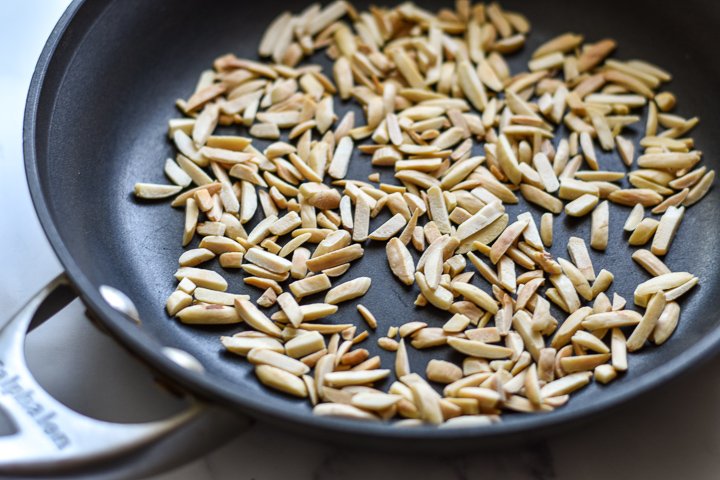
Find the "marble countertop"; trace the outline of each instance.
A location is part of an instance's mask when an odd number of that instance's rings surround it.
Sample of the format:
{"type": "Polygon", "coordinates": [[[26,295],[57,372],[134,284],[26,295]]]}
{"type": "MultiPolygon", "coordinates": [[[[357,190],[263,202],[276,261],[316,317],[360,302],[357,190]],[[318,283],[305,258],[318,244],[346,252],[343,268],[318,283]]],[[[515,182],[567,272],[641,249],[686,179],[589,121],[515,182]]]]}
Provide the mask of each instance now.
{"type": "MultiPolygon", "coordinates": [[[[442,458],[373,453],[321,444],[258,424],[238,429],[238,437],[210,454],[153,478],[157,480],[280,479],[342,479],[389,478],[458,479],[491,478],[516,479],[604,479],[673,478],[716,479],[720,468],[720,358],[716,358],[670,384],[580,428],[530,446],[442,458]]],[[[5,111],[0,117],[0,248],[4,262],[0,283],[0,325],[36,291],[61,271],[36,219],[25,182],[21,146],[22,117],[27,87],[37,58],[47,36],[69,1],[65,0],[5,0],[0,6],[0,103],[5,111]]],[[[97,418],[120,421],[159,418],[178,406],[176,401],[154,390],[145,370],[86,320],[82,306],[77,300],[27,338],[28,360],[39,381],[57,398],[73,408],[97,418]]]]}

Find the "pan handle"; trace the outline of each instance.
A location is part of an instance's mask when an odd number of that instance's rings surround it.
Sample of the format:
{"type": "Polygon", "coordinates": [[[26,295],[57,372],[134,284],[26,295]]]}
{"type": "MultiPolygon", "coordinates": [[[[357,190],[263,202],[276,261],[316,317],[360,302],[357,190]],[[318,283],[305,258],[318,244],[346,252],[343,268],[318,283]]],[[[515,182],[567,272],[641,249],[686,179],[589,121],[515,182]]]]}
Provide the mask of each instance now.
{"type": "Polygon", "coordinates": [[[24,352],[25,337],[33,317],[40,305],[57,287],[69,283],[62,273],[38,293],[0,330],[0,405],[15,424],[16,434],[0,437],[0,474],[36,473],[64,468],[78,468],[136,449],[176,430],[198,415],[205,407],[195,401],[186,411],[164,420],[135,424],[120,424],[96,420],[73,411],[58,401],[42,388],[34,378],[27,365],[24,352]]]}

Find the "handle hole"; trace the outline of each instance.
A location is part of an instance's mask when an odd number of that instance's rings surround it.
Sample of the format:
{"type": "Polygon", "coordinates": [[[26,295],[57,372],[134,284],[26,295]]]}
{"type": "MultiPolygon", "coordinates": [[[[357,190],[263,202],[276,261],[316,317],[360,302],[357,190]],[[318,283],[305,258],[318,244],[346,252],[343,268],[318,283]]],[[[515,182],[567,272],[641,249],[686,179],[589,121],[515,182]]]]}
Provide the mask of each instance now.
{"type": "Polygon", "coordinates": [[[184,409],[188,403],[159,389],[147,368],[131,356],[109,337],[101,332],[85,317],[83,304],[77,299],[61,308],[52,320],[29,334],[25,346],[28,365],[38,383],[59,401],[78,412],[97,419],[116,422],[140,422],[163,419],[184,409]]]}

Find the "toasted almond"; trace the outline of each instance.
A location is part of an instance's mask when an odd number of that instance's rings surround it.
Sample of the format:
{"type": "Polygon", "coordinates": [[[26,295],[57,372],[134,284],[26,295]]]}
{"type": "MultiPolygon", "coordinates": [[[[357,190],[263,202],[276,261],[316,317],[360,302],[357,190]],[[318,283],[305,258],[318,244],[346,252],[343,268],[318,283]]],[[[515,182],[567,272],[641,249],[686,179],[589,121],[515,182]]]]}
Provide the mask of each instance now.
{"type": "Polygon", "coordinates": [[[512,350],[508,348],[484,343],[482,342],[453,337],[449,337],[447,340],[448,345],[461,353],[474,357],[490,359],[500,359],[507,358],[512,355],[512,350]]]}
{"type": "Polygon", "coordinates": [[[423,273],[419,272],[415,272],[415,279],[422,294],[426,300],[436,307],[442,310],[446,310],[449,309],[453,302],[453,294],[441,285],[434,289],[431,289],[428,284],[423,273]]]}
{"type": "Polygon", "coordinates": [[[421,418],[429,423],[436,424],[442,423],[443,419],[442,411],[440,405],[440,397],[418,374],[410,374],[399,378],[403,383],[408,386],[412,393],[413,402],[417,407],[420,413],[421,418]]]}
{"type": "Polygon", "coordinates": [[[697,277],[693,277],[693,278],[682,284],[670,290],[666,291],[664,295],[667,302],[675,300],[686,293],[700,282],[697,277]]]}
{"type": "Polygon", "coordinates": [[[592,309],[589,307],[582,307],[570,314],[560,326],[553,338],[551,344],[552,348],[559,349],[566,345],[581,326],[584,320],[592,313],[592,309]]]}
{"type": "Polygon", "coordinates": [[[540,45],[532,54],[532,58],[537,58],[557,52],[564,53],[572,50],[579,46],[582,43],[584,36],[572,33],[566,33],[553,38],[540,45]]]}
{"type": "Polygon", "coordinates": [[[333,178],[340,179],[345,178],[349,165],[354,145],[352,140],[348,135],[339,140],[327,173],[333,178]]]}
{"type": "Polygon", "coordinates": [[[366,420],[375,421],[380,419],[373,414],[354,406],[340,403],[320,403],[314,407],[313,414],[319,416],[328,416],[346,418],[357,420],[366,420]]]}
{"type": "Polygon", "coordinates": [[[166,302],[166,310],[169,316],[175,316],[179,312],[192,304],[193,298],[192,296],[185,292],[180,290],[175,290],[168,298],[166,302]]]}
{"type": "Polygon", "coordinates": [[[386,254],[392,273],[405,284],[411,286],[414,282],[414,272],[415,268],[413,259],[404,243],[397,238],[391,238],[386,245],[386,254]]]}
{"type": "Polygon", "coordinates": [[[309,367],[303,363],[295,359],[278,352],[269,349],[257,348],[256,349],[250,350],[247,355],[248,361],[256,365],[269,365],[283,370],[297,376],[301,376],[309,372],[309,367]]]}
{"type": "Polygon", "coordinates": [[[364,241],[368,237],[370,214],[370,205],[366,202],[365,197],[360,196],[357,200],[355,207],[355,213],[353,221],[353,240],[357,242],[364,241]]]}
{"type": "Polygon", "coordinates": [[[700,160],[700,156],[699,152],[690,152],[686,153],[676,152],[670,153],[662,153],[646,154],[639,156],[637,162],[639,167],[646,168],[652,168],[666,170],[677,170],[690,169],[700,160]]]}
{"type": "Polygon", "coordinates": [[[536,187],[528,184],[520,184],[520,190],[524,198],[529,202],[537,205],[555,214],[559,214],[563,209],[563,204],[561,201],[536,187]]]}
{"type": "Polygon", "coordinates": [[[361,385],[370,384],[385,378],[390,374],[390,370],[384,369],[379,369],[375,370],[353,371],[340,371],[330,372],[324,375],[324,383],[330,386],[337,387],[341,387],[351,385],[361,385]]]}
{"type": "Polygon", "coordinates": [[[388,410],[404,397],[403,396],[383,393],[359,393],[352,396],[352,404],[357,407],[365,410],[378,411],[388,410]]]}
{"type": "Polygon", "coordinates": [[[706,195],[713,183],[715,175],[714,170],[709,170],[691,189],[683,203],[684,206],[688,207],[696,203],[706,195]]]}
{"type": "Polygon", "coordinates": [[[661,292],[656,292],[648,302],[646,311],[642,318],[641,322],[637,325],[631,336],[627,339],[627,348],[630,352],[638,350],[642,347],[652,332],[655,328],[662,313],[666,305],[665,295],[661,292]]]}
{"type": "Polygon", "coordinates": [[[597,276],[597,277],[592,286],[592,294],[593,298],[597,297],[601,293],[607,290],[614,279],[614,275],[610,272],[604,269],[602,269],[597,276]]]}
{"type": "Polygon", "coordinates": [[[676,328],[679,319],[680,311],[680,306],[675,302],[668,302],[662,312],[652,333],[652,340],[656,345],[660,345],[666,341],[672,334],[676,328]]]}
{"type": "Polygon", "coordinates": [[[376,229],[376,230],[369,234],[368,238],[378,241],[385,241],[396,235],[406,224],[406,220],[403,215],[398,213],[396,214],[389,220],[376,229]]]}
{"type": "Polygon", "coordinates": [[[226,349],[231,352],[245,357],[250,351],[260,349],[269,349],[278,353],[284,353],[284,346],[275,338],[267,336],[259,336],[255,337],[245,336],[237,336],[231,337],[223,336],[221,338],[221,342],[226,349]]]}
{"type": "Polygon", "coordinates": [[[256,307],[253,303],[248,300],[242,299],[235,299],[235,308],[239,316],[249,325],[255,329],[266,334],[279,337],[281,333],[280,329],[256,307]]]}
{"type": "Polygon", "coordinates": [[[593,210],[598,203],[598,197],[590,194],[584,194],[565,205],[565,213],[570,216],[577,217],[581,217],[593,210]]]}
{"type": "Polygon", "coordinates": [[[468,283],[455,282],[450,285],[457,294],[462,295],[467,299],[486,311],[490,312],[492,315],[496,314],[499,308],[496,301],[488,294],[477,287],[468,283]]]}
{"type": "Polygon", "coordinates": [[[287,355],[293,358],[301,358],[325,348],[325,344],[324,339],[321,333],[317,331],[311,331],[309,332],[303,333],[291,339],[285,343],[285,351],[287,355]]]}
{"type": "Polygon", "coordinates": [[[551,382],[542,387],[540,392],[543,398],[558,396],[570,393],[588,384],[593,373],[587,372],[579,372],[567,375],[557,380],[551,382]]]}
{"type": "Polygon", "coordinates": [[[636,189],[628,189],[618,190],[610,193],[608,199],[613,202],[622,205],[629,206],[633,206],[640,204],[646,207],[654,206],[662,202],[663,198],[660,194],[652,190],[641,188],[636,189]]]}
{"type": "Polygon", "coordinates": [[[653,238],[651,250],[654,255],[665,255],[668,251],[671,243],[682,219],[684,214],[684,207],[676,208],[678,207],[670,206],[662,217],[653,238]]]}
{"type": "Polygon", "coordinates": [[[469,61],[462,61],[457,64],[456,71],[458,84],[468,99],[478,111],[483,111],[488,101],[484,87],[475,70],[472,66],[469,61]]]}
{"type": "Polygon", "coordinates": [[[643,219],[645,214],[644,208],[642,204],[638,203],[633,208],[628,216],[624,225],[624,230],[630,232],[634,231],[643,219]]]}
{"type": "Polygon", "coordinates": [[[134,193],[136,197],[144,199],[161,199],[170,197],[180,192],[183,187],[178,185],[165,185],[145,183],[136,183],[134,187],[134,193]]]}
{"type": "Polygon", "coordinates": [[[563,358],[559,361],[563,370],[569,374],[593,370],[598,366],[605,363],[610,359],[611,355],[607,353],[596,354],[573,356],[563,358]]]}
{"type": "Polygon", "coordinates": [[[331,287],[331,283],[327,275],[323,274],[320,274],[298,280],[290,284],[289,287],[294,296],[298,298],[315,294],[328,289],[331,287]]]}
{"type": "Polygon", "coordinates": [[[400,378],[411,373],[410,370],[410,366],[404,339],[400,339],[398,347],[395,358],[395,373],[398,378],[400,378]]]}
{"type": "Polygon", "coordinates": [[[307,397],[308,391],[305,382],[296,376],[282,369],[269,365],[256,365],[255,372],[261,382],[265,385],[288,394],[303,398],[307,397]]]}
{"type": "Polygon", "coordinates": [[[582,326],[589,330],[598,330],[610,328],[614,328],[637,325],[641,321],[642,317],[638,312],[627,310],[617,310],[617,311],[594,313],[590,315],[582,322],[582,326]]]}
{"type": "Polygon", "coordinates": [[[418,70],[417,66],[413,60],[408,56],[404,49],[400,48],[394,48],[390,54],[399,71],[411,87],[421,89],[425,87],[425,81],[424,79],[418,70]]]}
{"type": "Polygon", "coordinates": [[[256,247],[252,247],[244,254],[244,259],[272,272],[281,274],[288,272],[292,268],[292,263],[286,259],[256,247]]]}
{"type": "Polygon", "coordinates": [[[608,242],[609,218],[609,206],[607,201],[603,201],[595,208],[592,215],[591,238],[591,247],[597,250],[606,250],[608,242]]]}
{"type": "Polygon", "coordinates": [[[371,283],[371,279],[368,277],[360,277],[339,285],[328,291],[325,298],[325,303],[332,304],[336,304],[362,296],[369,290],[371,283]]]}
{"type": "Polygon", "coordinates": [[[175,278],[180,281],[185,278],[189,279],[198,286],[204,287],[216,290],[225,291],[228,285],[225,279],[217,273],[212,271],[191,267],[182,267],[175,272],[175,278]]]}
{"type": "Polygon", "coordinates": [[[286,292],[279,295],[277,299],[277,302],[282,310],[286,315],[291,324],[296,328],[303,322],[303,314],[299,306],[292,295],[286,292]]]}
{"type": "Polygon", "coordinates": [[[313,258],[307,261],[307,268],[311,271],[316,272],[324,270],[353,261],[363,256],[364,252],[363,248],[358,244],[354,244],[349,246],[335,250],[313,258]]]}
{"type": "Polygon", "coordinates": [[[249,300],[249,295],[232,294],[215,290],[207,289],[200,287],[196,287],[193,293],[196,301],[211,304],[216,304],[220,305],[233,306],[236,299],[242,299],[249,300]]]}
{"type": "Polygon", "coordinates": [[[228,324],[241,323],[241,319],[232,307],[214,304],[201,305],[194,305],[188,306],[175,314],[184,324],[228,324]]]}
{"type": "Polygon", "coordinates": [[[629,245],[643,245],[649,241],[656,231],[659,224],[657,220],[650,218],[644,218],[637,226],[628,240],[629,245]]]}
{"type": "Polygon", "coordinates": [[[584,240],[578,237],[571,237],[568,241],[567,249],[570,257],[573,262],[583,274],[588,281],[595,281],[595,274],[593,265],[586,246],[584,240]]]}
{"type": "Polygon", "coordinates": [[[516,222],[507,227],[494,243],[489,255],[492,262],[497,263],[501,256],[503,256],[509,247],[513,244],[526,228],[529,222],[527,219],[523,219],[516,222]]]}

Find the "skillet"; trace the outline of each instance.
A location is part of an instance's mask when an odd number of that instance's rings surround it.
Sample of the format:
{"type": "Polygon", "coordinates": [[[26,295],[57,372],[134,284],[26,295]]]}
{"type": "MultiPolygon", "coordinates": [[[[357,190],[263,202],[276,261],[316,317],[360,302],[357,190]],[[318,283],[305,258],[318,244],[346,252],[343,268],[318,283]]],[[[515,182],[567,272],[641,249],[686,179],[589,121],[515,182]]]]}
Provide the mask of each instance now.
{"type": "MultiPolygon", "coordinates": [[[[384,449],[443,452],[502,446],[549,434],[605,412],[674,377],[716,352],[720,343],[714,300],[720,292],[716,254],[720,246],[718,189],[712,189],[704,200],[689,210],[666,261],[672,270],[693,272],[702,284],[685,297],[679,328],[662,348],[648,348],[630,357],[630,370],[608,386],[592,384],[574,395],[566,406],[546,415],[507,415],[501,424],[471,429],[399,428],[339,419],[313,417],[308,404],[264,389],[257,381],[247,363],[223,352],[217,337],[235,332],[243,326],[192,328],[169,319],[163,311],[164,301],[173,288],[184,213],[163,203],[140,203],[130,195],[135,181],[164,183],[161,164],[174,150],[166,136],[167,119],[179,116],[173,105],[176,98],[188,98],[202,69],[208,68],[215,57],[227,52],[255,59],[257,43],[266,26],[283,9],[299,10],[306,5],[282,0],[255,2],[186,0],[182,2],[127,0],[76,0],[60,20],[40,57],[28,96],[24,129],[25,164],[30,190],[43,227],[66,272],[66,278],[100,324],[123,345],[175,387],[201,399],[316,438],[384,449]],[[106,302],[101,285],[117,288],[133,301],[142,323],[138,326],[106,302]],[[203,366],[204,374],[184,367],[168,356],[166,346],[187,353],[203,366]]],[[[618,41],[617,59],[640,58],[658,64],[675,75],[668,88],[678,96],[678,115],[701,117],[701,124],[692,134],[708,168],[718,168],[720,115],[713,94],[720,78],[714,39],[720,15],[720,6],[710,2],[595,2],[550,1],[546,2],[504,1],[503,7],[524,13],[534,25],[524,51],[508,58],[512,71],[524,70],[530,52],[542,42],[568,30],[583,33],[589,41],[610,37],[618,41]]],[[[380,320],[378,332],[413,319],[439,324],[444,315],[430,309],[414,310],[410,293],[390,276],[381,247],[370,246],[366,255],[343,279],[364,275],[373,277],[373,287],[362,300],[380,320]]],[[[610,242],[606,253],[591,252],[594,262],[616,274],[612,289],[631,300],[634,286],[648,277],[633,261],[621,228],[629,209],[611,205],[610,242]]],[[[562,219],[556,222],[554,254],[560,255],[569,235],[589,237],[589,223],[562,219]]],[[[422,372],[429,358],[459,359],[449,351],[410,351],[412,371],[422,372]]],[[[362,179],[370,173],[367,158],[355,153],[348,177],[362,179]]],[[[353,302],[338,311],[336,321],[359,322],[353,302]]],[[[240,275],[226,274],[232,292],[247,292],[240,275]]],[[[608,169],[624,168],[616,155],[601,155],[600,162],[608,169]]],[[[375,335],[367,348],[391,365],[392,356],[374,348],[375,335]]],[[[511,216],[525,210],[542,213],[522,200],[519,207],[508,209],[511,216]]],[[[427,8],[453,7],[449,2],[417,1],[427,8]]],[[[329,68],[321,54],[312,59],[329,68]]],[[[357,1],[355,7],[367,8],[367,2],[357,1]]],[[[111,455],[106,450],[91,458],[111,455]]],[[[52,462],[65,462],[61,455],[52,462]]],[[[260,292],[248,291],[254,299],[260,292]]]]}

